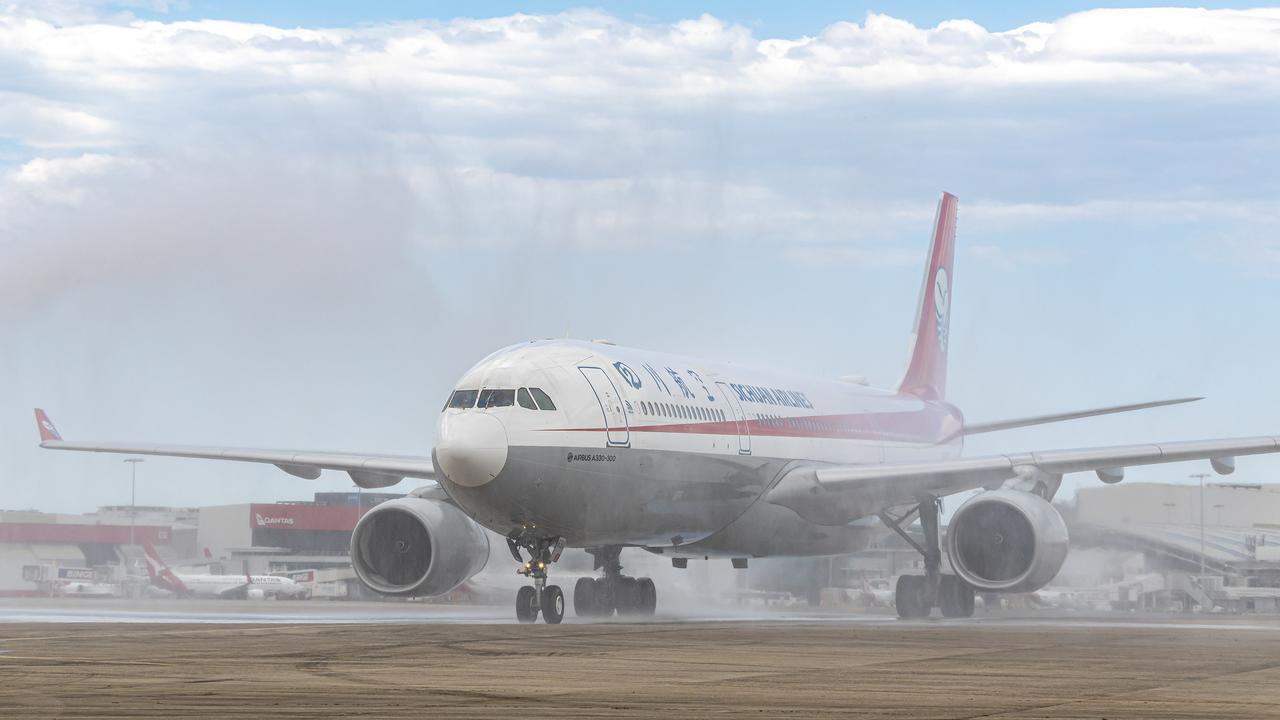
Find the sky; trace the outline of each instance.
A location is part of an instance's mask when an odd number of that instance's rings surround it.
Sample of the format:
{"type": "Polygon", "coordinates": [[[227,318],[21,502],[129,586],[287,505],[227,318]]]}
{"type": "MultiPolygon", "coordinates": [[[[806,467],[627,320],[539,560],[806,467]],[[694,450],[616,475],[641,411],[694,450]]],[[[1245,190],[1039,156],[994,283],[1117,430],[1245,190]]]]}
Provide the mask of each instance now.
{"type": "MultiPolygon", "coordinates": [[[[959,247],[953,283],[950,398],[976,421],[1186,395],[1207,395],[1201,404],[972,438],[969,454],[1280,433],[1277,314],[1280,304],[1280,9],[1102,8],[1080,4],[812,4],[783,12],[766,3],[612,3],[583,8],[557,3],[0,3],[0,507],[78,512],[128,501],[128,468],[118,457],[38,451],[30,408],[45,407],[68,438],[428,454],[437,412],[457,376],[496,347],[539,337],[611,338],[623,344],[894,386],[903,368],[933,208],[944,189],[960,196],[959,247]]],[[[351,487],[344,474],[304,482],[271,468],[152,458],[138,469],[138,504],[188,505],[293,499],[351,487]]],[[[1276,459],[1242,459],[1233,481],[1280,481],[1276,459]]],[[[1198,464],[1130,470],[1130,480],[1185,482],[1198,464]]],[[[1096,478],[1069,476],[1064,495],[1096,478]]]]}

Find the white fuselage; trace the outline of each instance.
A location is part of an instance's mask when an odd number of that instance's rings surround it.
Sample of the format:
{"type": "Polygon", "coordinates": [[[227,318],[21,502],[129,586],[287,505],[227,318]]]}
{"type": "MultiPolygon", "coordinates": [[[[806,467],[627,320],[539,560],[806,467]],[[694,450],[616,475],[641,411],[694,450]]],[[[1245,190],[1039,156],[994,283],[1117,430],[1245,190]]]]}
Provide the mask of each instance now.
{"type": "Polygon", "coordinates": [[[748,522],[759,554],[779,554],[787,550],[760,535],[787,535],[779,543],[830,544],[834,553],[862,543],[864,534],[809,525],[787,510],[758,501],[787,470],[799,466],[895,463],[955,457],[961,450],[962,415],[951,405],[853,384],[759,370],[731,364],[579,341],[537,341],[505,348],[484,359],[462,377],[440,417],[434,458],[443,483],[453,500],[485,526],[504,535],[532,526],[565,539],[570,545],[635,544],[678,554],[738,553],[741,543],[716,541],[748,522]],[[824,537],[796,538],[796,533],[818,533],[824,537]],[[535,388],[555,406],[539,401],[535,388]]]}
{"type": "Polygon", "coordinates": [[[267,575],[191,574],[174,573],[187,593],[199,597],[225,597],[230,594],[245,593],[249,590],[261,590],[264,597],[292,597],[304,595],[306,591],[305,587],[286,577],[267,575]]]}

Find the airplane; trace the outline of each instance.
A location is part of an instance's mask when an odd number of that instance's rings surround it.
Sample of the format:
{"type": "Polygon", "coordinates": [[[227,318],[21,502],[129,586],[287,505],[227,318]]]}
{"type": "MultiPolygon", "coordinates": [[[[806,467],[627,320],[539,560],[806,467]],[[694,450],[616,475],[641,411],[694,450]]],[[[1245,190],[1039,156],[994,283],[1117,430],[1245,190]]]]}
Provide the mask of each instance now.
{"type": "Polygon", "coordinates": [[[362,488],[388,487],[408,478],[436,481],[366,512],[353,531],[350,549],[354,570],[364,585],[386,595],[433,596],[447,592],[481,570],[490,559],[486,528],[503,538],[527,583],[515,594],[518,621],[560,623],[565,613],[565,593],[547,577],[565,547],[585,548],[600,576],[579,578],[573,589],[574,612],[581,617],[654,614],[658,599],[654,582],[622,573],[622,548],[642,548],[684,568],[691,558],[727,557],[740,569],[753,557],[826,556],[856,552],[884,531],[897,532],[921,554],[925,572],[899,576],[893,594],[901,618],[927,617],[936,606],[944,617],[967,617],[974,611],[975,593],[1031,593],[1054,578],[1068,553],[1068,528],[1051,502],[1066,473],[1093,472],[1106,484],[1121,481],[1128,466],[1207,459],[1218,474],[1233,472],[1236,456],[1280,452],[1280,437],[1273,436],[962,456],[965,436],[1199,400],[1184,398],[970,424],[946,394],[958,199],[945,192],[938,202],[906,374],[893,390],[620,346],[606,341],[536,340],[498,349],[465,373],[442,405],[431,457],[64,441],[44,411],[35,410],[42,448],[269,463],[294,476],[315,480],[323,470],[345,471],[362,488]],[[950,572],[943,572],[939,511],[941,498],[980,489],[953,513],[946,535],[950,572]],[[919,518],[923,543],[906,531],[919,518]]]}
{"type": "Polygon", "coordinates": [[[96,599],[101,598],[113,598],[121,596],[119,586],[108,583],[86,582],[68,582],[58,588],[58,594],[63,597],[88,598],[96,599]]]}
{"type": "Polygon", "coordinates": [[[197,574],[176,573],[170,569],[150,543],[143,545],[149,578],[153,586],[181,597],[231,598],[257,600],[272,598],[302,599],[310,596],[309,589],[287,577],[268,575],[237,575],[201,573],[197,574]]]}

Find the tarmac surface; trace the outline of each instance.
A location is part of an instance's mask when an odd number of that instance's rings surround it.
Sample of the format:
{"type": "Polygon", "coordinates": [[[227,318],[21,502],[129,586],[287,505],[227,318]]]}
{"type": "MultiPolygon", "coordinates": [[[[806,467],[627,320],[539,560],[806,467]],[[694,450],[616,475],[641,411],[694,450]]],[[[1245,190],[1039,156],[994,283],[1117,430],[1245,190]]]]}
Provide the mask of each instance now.
{"type": "Polygon", "coordinates": [[[899,622],[884,615],[743,611],[734,619],[663,617],[641,624],[620,622],[516,626],[503,608],[325,603],[150,603],[126,611],[120,603],[79,600],[0,603],[0,717],[619,717],[692,716],[936,718],[1280,718],[1280,620],[1264,617],[995,614],[966,621],[899,622]],[[245,623],[241,614],[270,618],[245,623]]]}

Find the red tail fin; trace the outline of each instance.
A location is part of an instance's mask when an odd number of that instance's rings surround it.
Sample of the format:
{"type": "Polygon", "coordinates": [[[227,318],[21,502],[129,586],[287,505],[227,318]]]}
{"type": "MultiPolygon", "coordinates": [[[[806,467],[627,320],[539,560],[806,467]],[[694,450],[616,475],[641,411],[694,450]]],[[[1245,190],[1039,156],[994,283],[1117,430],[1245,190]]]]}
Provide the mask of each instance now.
{"type": "Polygon", "coordinates": [[[898,391],[931,400],[945,399],[949,324],[952,293],[954,252],[958,199],[949,193],[943,193],[938,205],[929,257],[918,306],[913,349],[906,372],[898,391]]]}
{"type": "Polygon", "coordinates": [[[164,566],[163,562],[158,557],[154,548],[150,542],[144,542],[143,547],[146,563],[148,575],[154,585],[156,582],[158,573],[164,566]]]}
{"type": "Polygon", "coordinates": [[[151,542],[145,542],[143,546],[144,554],[147,562],[148,574],[153,584],[164,589],[179,593],[185,593],[189,590],[182,581],[167,565],[160,557],[151,542]]]}
{"type": "Polygon", "coordinates": [[[56,428],[43,409],[35,408],[35,414],[41,443],[52,441],[60,441],[62,439],[56,428]]]}

